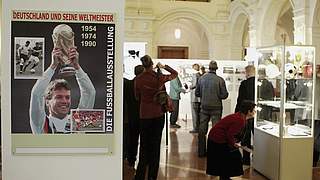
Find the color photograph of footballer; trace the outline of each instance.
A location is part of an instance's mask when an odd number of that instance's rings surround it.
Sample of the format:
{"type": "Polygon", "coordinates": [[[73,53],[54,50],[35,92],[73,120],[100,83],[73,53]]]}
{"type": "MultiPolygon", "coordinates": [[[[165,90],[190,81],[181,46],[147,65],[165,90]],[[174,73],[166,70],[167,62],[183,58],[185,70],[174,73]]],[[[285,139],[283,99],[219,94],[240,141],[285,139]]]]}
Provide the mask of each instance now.
{"type": "MultiPolygon", "coordinates": [[[[61,49],[55,46],[52,50],[51,64],[45,71],[43,76],[36,81],[32,89],[30,97],[29,115],[30,119],[30,124],[33,134],[50,133],[72,133],[69,111],[70,112],[72,101],[71,102],[72,92],[76,90],[70,84],[68,80],[60,78],[53,79],[54,73],[59,72],[58,67],[64,64],[63,59],[64,55],[61,49]]],[[[80,109],[93,109],[95,101],[96,90],[89,76],[82,68],[79,61],[80,55],[76,46],[71,46],[66,53],[67,58],[75,72],[75,77],[80,91],[78,107],[80,109]]],[[[72,31],[72,28],[67,28],[66,31],[72,31]]]]}
{"type": "Polygon", "coordinates": [[[41,77],[43,75],[44,67],[43,58],[44,60],[44,38],[28,37],[15,37],[14,40],[15,51],[14,64],[15,69],[14,70],[14,75],[15,79],[37,79],[41,77]]]}
{"type": "Polygon", "coordinates": [[[72,109],[71,112],[72,117],[72,121],[71,126],[72,132],[104,132],[105,130],[105,110],[101,109],[102,110],[97,109],[83,110],[76,109],[72,109]]]}

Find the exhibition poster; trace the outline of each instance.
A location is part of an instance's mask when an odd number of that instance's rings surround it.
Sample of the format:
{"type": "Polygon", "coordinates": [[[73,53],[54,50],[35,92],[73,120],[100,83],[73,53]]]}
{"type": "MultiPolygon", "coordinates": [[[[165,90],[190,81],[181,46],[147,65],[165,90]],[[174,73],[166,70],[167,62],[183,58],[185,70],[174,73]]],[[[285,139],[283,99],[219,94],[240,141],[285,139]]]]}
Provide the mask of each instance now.
{"type": "MultiPolygon", "coordinates": [[[[114,85],[116,34],[116,18],[114,13],[74,12],[59,12],[43,11],[13,10],[11,20],[11,133],[27,137],[31,147],[43,147],[42,140],[59,134],[58,138],[69,138],[77,136],[81,137],[88,136],[109,136],[114,134],[114,85]],[[39,140],[39,144],[35,143],[39,137],[47,134],[39,140]]],[[[53,144],[47,143],[49,147],[60,147],[59,143],[55,144],[60,139],[55,139],[53,144]]],[[[75,147],[90,147],[86,142],[78,143],[75,147]]],[[[28,147],[28,143],[26,142],[16,146],[23,147],[28,147]]]]}

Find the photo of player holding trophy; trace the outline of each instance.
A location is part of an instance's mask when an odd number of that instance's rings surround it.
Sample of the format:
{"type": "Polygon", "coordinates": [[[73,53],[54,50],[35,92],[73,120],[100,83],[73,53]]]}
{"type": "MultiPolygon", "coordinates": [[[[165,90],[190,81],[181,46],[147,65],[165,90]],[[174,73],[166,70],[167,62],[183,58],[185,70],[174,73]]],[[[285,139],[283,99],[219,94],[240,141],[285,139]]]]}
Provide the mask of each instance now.
{"type": "Polygon", "coordinates": [[[78,85],[79,83],[80,93],[80,99],[78,109],[91,109],[94,107],[95,95],[96,94],[95,89],[89,77],[82,69],[79,63],[79,54],[74,46],[70,46],[68,49],[62,49],[57,46],[56,42],[54,48],[52,51],[52,55],[51,64],[45,72],[43,77],[37,80],[31,91],[30,102],[30,124],[33,134],[48,133],[70,133],[71,131],[70,117],[71,97],[71,88],[68,82],[64,79],[56,79],[50,82],[51,79],[59,65],[62,65],[62,70],[65,66],[67,61],[68,69],[72,69],[72,73],[67,73],[68,75],[75,74],[78,85]]]}

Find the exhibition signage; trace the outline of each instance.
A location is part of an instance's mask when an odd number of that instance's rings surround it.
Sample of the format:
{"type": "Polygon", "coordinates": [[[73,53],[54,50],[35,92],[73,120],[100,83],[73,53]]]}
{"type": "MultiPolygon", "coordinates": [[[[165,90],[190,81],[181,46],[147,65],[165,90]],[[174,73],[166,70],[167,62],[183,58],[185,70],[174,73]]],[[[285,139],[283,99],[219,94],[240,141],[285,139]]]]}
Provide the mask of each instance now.
{"type": "Polygon", "coordinates": [[[35,11],[31,10],[13,10],[11,16],[11,118],[12,148],[14,154],[84,154],[88,153],[101,154],[111,154],[113,149],[114,123],[114,84],[116,53],[116,15],[112,13],[35,11]]]}

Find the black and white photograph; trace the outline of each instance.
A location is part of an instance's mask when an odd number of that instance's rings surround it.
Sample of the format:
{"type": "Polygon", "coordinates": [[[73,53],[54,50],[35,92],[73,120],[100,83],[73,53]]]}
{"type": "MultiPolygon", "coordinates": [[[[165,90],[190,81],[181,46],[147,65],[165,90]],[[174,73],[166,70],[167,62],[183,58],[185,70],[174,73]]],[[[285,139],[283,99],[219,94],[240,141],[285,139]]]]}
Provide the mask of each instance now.
{"type": "Polygon", "coordinates": [[[15,56],[13,66],[15,67],[14,71],[14,75],[15,79],[37,79],[41,77],[43,75],[44,67],[43,59],[45,58],[44,55],[44,50],[45,46],[44,42],[44,38],[32,37],[15,37],[14,39],[15,51],[15,56]]]}

